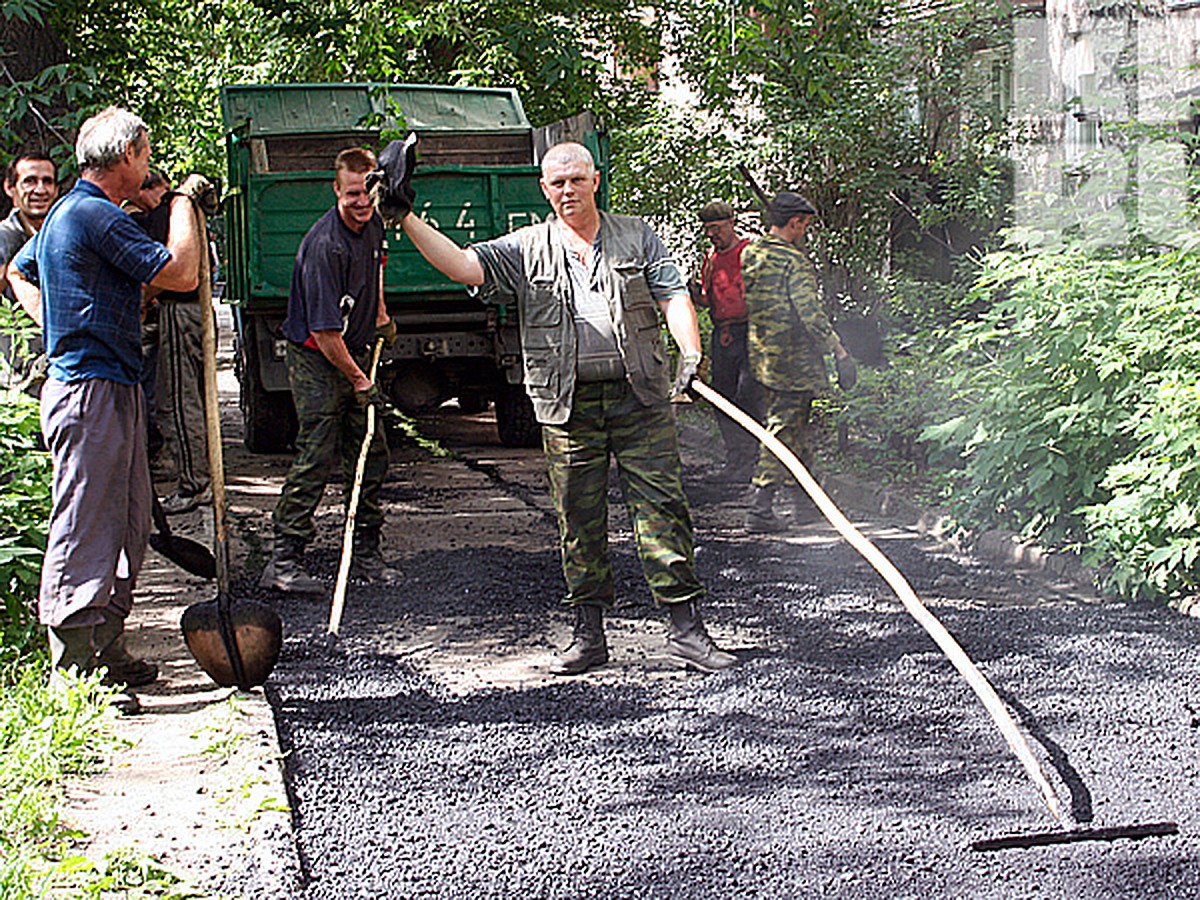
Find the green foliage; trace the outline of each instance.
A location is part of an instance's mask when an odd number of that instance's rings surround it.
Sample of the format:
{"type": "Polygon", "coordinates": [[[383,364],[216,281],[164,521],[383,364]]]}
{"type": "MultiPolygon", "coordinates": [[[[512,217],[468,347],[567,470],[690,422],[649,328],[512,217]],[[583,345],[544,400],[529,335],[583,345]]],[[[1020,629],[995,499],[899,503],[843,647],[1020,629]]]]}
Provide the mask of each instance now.
{"type": "Polygon", "coordinates": [[[0,626],[0,665],[6,665],[28,654],[38,652],[37,627],[32,611],[36,600],[42,559],[46,544],[45,531],[50,509],[51,465],[47,454],[37,449],[40,430],[37,402],[22,394],[11,394],[0,407],[0,588],[4,596],[4,614],[0,626]]]}
{"type": "Polygon", "coordinates": [[[46,896],[56,885],[77,884],[71,848],[75,835],[60,825],[56,810],[63,800],[65,779],[94,771],[111,742],[105,723],[111,690],[100,686],[98,674],[77,679],[67,674],[56,688],[47,688],[45,666],[29,665],[0,693],[0,851],[0,898],[24,898],[46,896]]]}
{"type": "Polygon", "coordinates": [[[1030,538],[1083,545],[1093,561],[1111,564],[1113,586],[1126,595],[1175,597],[1196,589],[1195,561],[1200,551],[1200,468],[1194,451],[1200,443],[1200,345],[1194,326],[1200,307],[1200,255],[1191,250],[1097,255],[1074,245],[1051,252],[1019,247],[989,256],[975,292],[997,301],[988,313],[966,327],[945,362],[959,388],[964,414],[927,431],[925,436],[961,453],[963,460],[960,513],[969,523],[1011,526],[1030,538]]]}
{"type": "Polygon", "coordinates": [[[821,228],[812,233],[811,242],[839,303],[858,293],[892,266],[888,249],[898,205],[907,208],[919,230],[954,219],[973,229],[991,229],[1000,220],[1005,198],[1005,118],[993,89],[999,70],[979,65],[977,50],[1005,47],[1010,31],[1006,15],[990,18],[977,8],[940,8],[937,16],[898,16],[890,4],[844,0],[689,0],[678,7],[677,49],[683,71],[700,98],[699,119],[708,119],[728,134],[732,152],[709,156],[702,146],[690,160],[693,167],[742,161],[755,171],[765,190],[797,188],[813,199],[819,210],[821,228]]]}
{"type": "MultiPolygon", "coordinates": [[[[42,79],[66,78],[63,90],[91,90],[90,98],[78,93],[68,99],[83,114],[114,102],[140,114],[150,126],[156,161],[174,174],[195,170],[214,176],[223,172],[223,135],[218,106],[219,86],[226,83],[280,83],[342,81],[431,83],[517,87],[534,122],[547,122],[590,108],[617,118],[643,101],[645,83],[661,55],[661,18],[644,13],[654,7],[623,0],[599,0],[586,4],[550,0],[534,5],[498,0],[446,0],[437,4],[416,0],[198,0],[61,0],[51,6],[28,0],[14,5],[46,22],[67,47],[75,64],[57,75],[43,72],[42,79]],[[628,77],[615,77],[604,66],[605,54],[615,46],[628,77]]],[[[18,90],[0,84],[0,111],[25,103],[37,93],[30,84],[18,90]]]]}

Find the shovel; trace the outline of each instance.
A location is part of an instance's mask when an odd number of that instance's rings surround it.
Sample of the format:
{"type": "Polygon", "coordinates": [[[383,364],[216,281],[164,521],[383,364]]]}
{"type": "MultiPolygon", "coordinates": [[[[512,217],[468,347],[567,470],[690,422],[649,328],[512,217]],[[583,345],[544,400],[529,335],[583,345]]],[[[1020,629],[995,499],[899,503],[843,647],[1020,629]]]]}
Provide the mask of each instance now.
{"type": "Polygon", "coordinates": [[[149,545],[165,558],[189,573],[211,581],[216,575],[216,561],[212,551],[193,540],[175,535],[171,531],[167,517],[156,494],[152,493],[152,519],[156,530],[149,537],[149,545]]]}
{"type": "MultiPolygon", "coordinates": [[[[920,600],[906,579],[884,554],[847,519],[790,449],[738,407],[712,388],[696,379],[692,384],[693,390],[747,430],[789,470],[833,527],[887,582],[911,616],[921,625],[975,692],[1010,748],[1040,793],[1050,815],[1056,823],[1062,823],[1063,813],[1060,801],[1026,740],[990,683],[950,633],[920,600]]],[[[1110,828],[1078,828],[1009,835],[972,844],[972,850],[985,851],[1095,840],[1138,839],[1179,833],[1175,822],[1157,822],[1144,825],[1121,826],[1110,828]]]]}
{"type": "MultiPolygon", "coordinates": [[[[352,552],[354,529],[368,454],[374,436],[376,423],[376,409],[374,403],[367,405],[365,433],[360,448],[344,529],[343,546],[331,609],[326,641],[329,646],[336,640],[343,613],[352,552]]],[[[374,384],[384,339],[377,338],[373,347],[369,378],[374,384]]]]}
{"type": "Polygon", "coordinates": [[[193,604],[184,611],[181,622],[185,643],[199,665],[219,686],[236,686],[243,690],[262,685],[276,664],[282,645],[282,623],[277,613],[265,604],[232,600],[229,584],[229,556],[225,516],[225,485],[216,375],[216,329],[211,290],[205,213],[197,207],[195,211],[201,246],[199,288],[203,328],[205,409],[214,519],[214,544],[218,593],[216,600],[193,604]]]}

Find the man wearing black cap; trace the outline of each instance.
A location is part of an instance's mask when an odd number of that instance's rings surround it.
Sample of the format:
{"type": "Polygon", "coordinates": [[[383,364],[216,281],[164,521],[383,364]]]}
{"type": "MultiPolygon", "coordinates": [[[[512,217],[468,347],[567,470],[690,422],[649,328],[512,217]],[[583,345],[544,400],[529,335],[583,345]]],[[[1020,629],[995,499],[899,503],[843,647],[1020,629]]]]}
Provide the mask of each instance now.
{"type": "MultiPolygon", "coordinates": [[[[704,261],[700,278],[698,304],[709,309],[713,325],[710,358],[712,387],[757,420],[762,418],[761,393],[752,373],[748,357],[748,321],[742,272],[742,253],[751,241],[738,235],[735,226],[735,211],[728,202],[714,200],[704,205],[698,213],[704,232],[713,245],[704,261]]],[[[726,454],[725,464],[715,478],[719,482],[746,484],[753,474],[759,444],[748,432],[727,416],[718,412],[717,416],[726,454]]]]}
{"type": "MultiPolygon", "coordinates": [[[[742,254],[742,269],[749,320],[749,359],[756,379],[763,388],[766,411],[765,429],[786,445],[810,468],[808,433],[813,397],[829,387],[824,355],[832,351],[839,359],[848,355],[833,330],[821,302],[815,268],[799,245],[816,210],[800,193],[780,192],[768,205],[769,232],[752,243],[742,254]]],[[[770,533],[785,530],[787,525],[774,515],[773,500],[778,485],[791,483],[790,474],[771,453],[761,453],[753,480],[754,493],[745,528],[750,533],[770,533]]],[[[815,509],[808,503],[796,511],[803,516],[815,509]]]]}

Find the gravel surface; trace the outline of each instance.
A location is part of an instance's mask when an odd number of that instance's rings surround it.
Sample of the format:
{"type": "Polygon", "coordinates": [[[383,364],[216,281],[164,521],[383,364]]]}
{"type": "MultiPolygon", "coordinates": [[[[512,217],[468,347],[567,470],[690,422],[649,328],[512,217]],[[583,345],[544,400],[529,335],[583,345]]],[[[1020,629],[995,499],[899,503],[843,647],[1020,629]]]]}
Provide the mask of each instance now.
{"type": "MultiPolygon", "coordinates": [[[[341,637],[330,647],[324,638],[328,605],[259,593],[249,571],[235,592],[276,604],[288,625],[284,656],[266,688],[278,726],[301,869],[297,900],[357,898],[1057,897],[1199,897],[1200,665],[1195,649],[1200,622],[1154,607],[1103,602],[1030,574],[987,566],[884,522],[860,522],[980,666],[1020,720],[1075,825],[1106,827],[1174,820],[1181,835],[981,853],[970,850],[972,840],[1055,828],[1034,787],[967,686],[869,567],[826,526],[795,528],[782,537],[748,538],[737,529],[742,507],[736,492],[704,487],[704,457],[689,456],[688,485],[697,525],[698,565],[711,594],[706,613],[712,633],[743,659],[735,670],[705,677],[677,670],[663,654],[664,616],[650,607],[623,514],[613,513],[612,536],[622,606],[607,620],[613,662],[581,678],[556,678],[546,672],[555,648],[566,644],[569,620],[556,606],[562,587],[539,453],[504,450],[444,422],[441,437],[456,459],[403,447],[386,488],[389,551],[407,574],[398,590],[351,585],[341,637]]],[[[340,517],[332,512],[308,563],[331,581],[336,568],[340,517]]],[[[254,875],[239,881],[243,896],[255,895],[254,875]]]]}

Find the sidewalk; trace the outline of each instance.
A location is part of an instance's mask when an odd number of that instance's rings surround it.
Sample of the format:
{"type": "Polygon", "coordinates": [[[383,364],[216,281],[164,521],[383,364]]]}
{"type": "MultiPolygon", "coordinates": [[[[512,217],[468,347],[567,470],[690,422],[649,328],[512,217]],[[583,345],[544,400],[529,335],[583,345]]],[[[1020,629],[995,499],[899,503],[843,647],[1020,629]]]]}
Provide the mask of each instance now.
{"type": "MultiPolygon", "coordinates": [[[[195,663],[183,641],[178,622],[189,604],[216,598],[216,584],[187,575],[150,550],[140,578],[128,630],[130,649],[160,665],[158,683],[136,691],[143,708],[141,715],[117,718],[113,730],[128,746],[115,754],[106,772],[69,787],[62,821],[90,835],[81,850],[97,863],[109,852],[130,849],[158,860],[169,871],[211,895],[272,900],[293,897],[299,876],[274,721],[262,688],[247,692],[216,687],[195,663]]],[[[232,572],[240,572],[247,552],[235,520],[247,515],[265,516],[283,478],[250,483],[245,479],[227,478],[232,572]]],[[[219,307],[221,337],[219,386],[226,455],[239,453],[240,415],[237,408],[238,385],[232,374],[232,329],[226,307],[219,307]]],[[[171,518],[172,531],[212,546],[211,508],[171,518]]]]}

